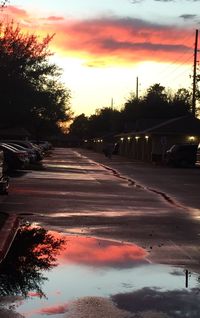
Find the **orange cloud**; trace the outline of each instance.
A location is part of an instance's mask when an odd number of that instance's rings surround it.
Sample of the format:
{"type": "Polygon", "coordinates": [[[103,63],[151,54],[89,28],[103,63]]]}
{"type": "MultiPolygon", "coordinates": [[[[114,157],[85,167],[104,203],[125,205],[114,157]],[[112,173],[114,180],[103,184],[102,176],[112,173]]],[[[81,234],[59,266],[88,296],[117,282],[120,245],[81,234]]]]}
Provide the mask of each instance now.
{"type": "Polygon", "coordinates": [[[60,314],[65,313],[68,309],[68,304],[59,304],[61,305],[57,305],[45,307],[40,309],[35,312],[35,313],[45,315],[49,315],[60,314]]]}
{"type": "Polygon", "coordinates": [[[74,21],[58,16],[50,16],[46,18],[38,19],[29,15],[23,10],[10,6],[9,12],[22,22],[22,27],[31,31],[33,30],[42,36],[55,33],[55,37],[52,41],[52,50],[66,56],[80,57],[85,59],[87,65],[91,67],[94,66],[98,67],[110,64],[123,63],[132,64],[146,61],[169,62],[179,57],[185,51],[188,55],[192,54],[193,48],[193,31],[183,27],[168,26],[163,24],[158,24],[135,18],[111,17],[74,21]],[[28,17],[29,24],[28,26],[21,20],[28,17]]]}
{"type": "Polygon", "coordinates": [[[64,17],[58,16],[50,16],[46,18],[46,20],[53,21],[57,21],[64,20],[64,17]]]}
{"type": "Polygon", "coordinates": [[[185,52],[191,55],[193,50],[193,34],[191,30],[149,23],[142,20],[130,18],[108,18],[106,19],[98,19],[79,21],[67,21],[57,24],[55,23],[48,26],[48,31],[56,34],[53,43],[54,47],[58,49],[62,54],[83,57],[87,60],[89,66],[105,66],[102,64],[125,63],[136,63],[146,61],[169,62],[179,57],[185,52]],[[184,42],[183,40],[184,33],[184,42]]]}
{"type": "Polygon", "coordinates": [[[25,10],[17,8],[17,7],[10,5],[8,6],[7,6],[4,12],[4,14],[9,15],[13,17],[18,19],[21,18],[26,18],[28,17],[28,13],[25,10]]]}
{"type": "Polygon", "coordinates": [[[63,248],[59,257],[59,262],[64,263],[74,263],[91,265],[100,266],[113,266],[126,267],[139,261],[145,261],[145,257],[147,256],[147,252],[139,246],[132,244],[121,244],[117,242],[110,241],[104,240],[99,240],[95,238],[80,237],[70,236],[65,236],[66,239],[65,248],[63,248]]]}

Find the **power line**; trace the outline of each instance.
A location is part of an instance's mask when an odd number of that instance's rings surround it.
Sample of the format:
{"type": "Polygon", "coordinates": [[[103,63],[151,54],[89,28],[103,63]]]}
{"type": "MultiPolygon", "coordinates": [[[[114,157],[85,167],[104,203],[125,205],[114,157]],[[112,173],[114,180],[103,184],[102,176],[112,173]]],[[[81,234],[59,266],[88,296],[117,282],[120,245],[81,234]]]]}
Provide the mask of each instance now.
{"type": "MultiPolygon", "coordinates": [[[[188,52],[188,48],[189,47],[185,48],[180,56],[179,56],[173,61],[167,64],[164,69],[162,68],[158,74],[159,75],[163,75],[161,76],[166,77],[165,74],[168,73],[168,76],[179,68],[183,66],[185,64],[191,59],[193,58],[193,55],[191,55],[191,52],[188,52]],[[188,59],[183,59],[183,58],[190,53],[189,57],[186,58],[188,59]],[[175,65],[175,67],[173,71],[172,66],[175,65]],[[169,71],[170,73],[167,72],[169,71]]],[[[191,51],[192,49],[194,40],[191,36],[187,36],[182,39],[183,43],[185,43],[189,40],[192,40],[191,47],[191,51]]],[[[190,45],[189,46],[190,48],[190,45]]]]}

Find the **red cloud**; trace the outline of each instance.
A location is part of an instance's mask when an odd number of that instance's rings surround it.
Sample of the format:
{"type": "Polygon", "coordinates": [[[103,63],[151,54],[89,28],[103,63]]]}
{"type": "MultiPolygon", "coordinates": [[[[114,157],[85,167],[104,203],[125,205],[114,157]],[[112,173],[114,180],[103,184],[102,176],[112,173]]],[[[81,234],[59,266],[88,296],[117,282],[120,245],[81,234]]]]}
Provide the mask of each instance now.
{"type": "MultiPolygon", "coordinates": [[[[24,25],[27,31],[28,27],[30,31],[35,30],[40,35],[44,36],[48,34],[56,34],[51,44],[53,51],[57,51],[66,56],[75,56],[85,58],[89,66],[98,66],[105,65],[109,63],[113,64],[118,63],[136,63],[144,61],[152,61],[169,62],[178,58],[184,53],[191,55],[193,51],[194,35],[193,29],[191,30],[184,28],[153,23],[138,19],[116,17],[75,21],[68,20],[58,16],[50,16],[45,19],[37,19],[29,16],[28,25],[24,25]]],[[[26,11],[9,6],[10,13],[15,14],[16,18],[28,17],[26,11]]],[[[188,64],[192,61],[188,59],[188,64]]]]}
{"type": "Polygon", "coordinates": [[[54,21],[64,20],[64,18],[59,16],[49,16],[47,19],[47,20],[54,21]]]}
{"type": "Polygon", "coordinates": [[[89,61],[94,60],[96,64],[102,59],[116,63],[117,62],[137,63],[143,61],[162,61],[169,62],[179,57],[184,53],[191,55],[193,48],[193,32],[189,30],[149,23],[136,19],[114,18],[116,19],[101,19],[80,21],[57,24],[50,24],[49,30],[56,33],[54,40],[54,45],[65,54],[71,54],[81,56],[85,56],[89,61]]]}
{"type": "Polygon", "coordinates": [[[68,304],[59,304],[61,305],[56,305],[43,308],[39,309],[36,313],[38,314],[49,315],[60,314],[65,313],[68,309],[68,304]]]}
{"type": "Polygon", "coordinates": [[[5,14],[8,15],[12,15],[10,16],[17,18],[15,19],[20,18],[26,18],[28,17],[28,13],[25,10],[17,8],[17,7],[9,5],[9,6],[6,7],[6,9],[5,14]]]}
{"type": "Polygon", "coordinates": [[[132,265],[136,262],[140,261],[144,261],[147,254],[145,250],[138,246],[133,244],[122,244],[115,242],[104,240],[99,240],[94,238],[67,236],[66,239],[66,247],[62,251],[59,257],[59,261],[63,263],[67,262],[83,264],[99,266],[116,266],[125,267],[131,263],[132,265]]]}

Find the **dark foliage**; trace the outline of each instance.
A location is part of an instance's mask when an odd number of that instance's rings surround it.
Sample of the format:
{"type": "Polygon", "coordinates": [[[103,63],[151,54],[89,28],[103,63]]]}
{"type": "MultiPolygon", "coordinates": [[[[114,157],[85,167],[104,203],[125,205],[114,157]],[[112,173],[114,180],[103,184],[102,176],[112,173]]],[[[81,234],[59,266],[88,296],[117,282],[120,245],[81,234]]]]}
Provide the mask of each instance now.
{"type": "Polygon", "coordinates": [[[69,119],[70,115],[70,93],[59,80],[61,71],[56,65],[49,62],[50,53],[48,46],[53,36],[48,36],[40,42],[36,35],[22,33],[19,27],[11,23],[0,25],[0,97],[1,101],[0,114],[0,124],[10,126],[22,126],[35,134],[40,130],[53,130],[58,127],[57,124],[60,121],[65,121],[69,119]]]}
{"type": "Polygon", "coordinates": [[[88,117],[83,114],[75,118],[70,128],[70,134],[81,139],[88,138],[103,137],[111,134],[113,135],[122,132],[132,131],[137,121],[142,120],[148,120],[157,119],[163,120],[191,114],[190,112],[191,102],[191,93],[187,90],[183,88],[174,93],[167,92],[165,88],[159,84],[153,84],[147,91],[143,97],[137,98],[132,93],[125,103],[121,111],[111,108],[103,108],[95,111],[97,112],[89,117],[88,117]]]}
{"type": "Polygon", "coordinates": [[[41,287],[43,283],[46,279],[43,272],[45,270],[49,270],[56,266],[56,257],[62,247],[64,240],[55,238],[44,229],[36,227],[31,227],[27,226],[20,229],[17,235],[10,251],[6,258],[0,267],[0,296],[27,296],[29,291],[36,291],[41,297],[44,296],[41,287]]]}

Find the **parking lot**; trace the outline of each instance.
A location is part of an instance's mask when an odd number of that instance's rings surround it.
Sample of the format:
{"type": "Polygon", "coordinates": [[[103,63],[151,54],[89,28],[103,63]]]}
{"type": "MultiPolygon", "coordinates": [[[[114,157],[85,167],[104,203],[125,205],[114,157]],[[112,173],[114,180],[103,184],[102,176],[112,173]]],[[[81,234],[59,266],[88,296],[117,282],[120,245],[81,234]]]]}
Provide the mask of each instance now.
{"type": "MultiPolygon", "coordinates": [[[[35,246],[40,243],[41,233],[50,240],[46,254],[59,245],[55,244],[57,239],[66,240],[66,245],[61,249],[55,269],[44,272],[48,279],[44,287],[49,299],[31,298],[33,291],[28,284],[22,285],[27,295],[17,306],[17,310],[25,317],[39,318],[50,314],[50,309],[58,298],[62,306],[63,317],[79,316],[80,310],[89,313],[101,304],[100,316],[107,317],[108,311],[112,313],[112,317],[128,317],[129,313],[124,314],[109,301],[108,292],[116,303],[123,304],[124,309],[135,313],[138,309],[131,305],[138,292],[144,291],[145,298],[148,290],[158,299],[167,295],[159,292],[155,294],[155,290],[171,288],[170,300],[161,306],[160,302],[156,302],[156,308],[163,312],[169,312],[168,303],[172,304],[172,298],[176,298],[176,303],[172,307],[176,311],[177,301],[184,315],[190,311],[184,299],[195,299],[193,306],[198,311],[198,288],[197,283],[199,275],[200,235],[199,200],[198,189],[200,169],[176,169],[134,162],[118,156],[108,159],[101,154],[81,149],[55,148],[38,163],[26,169],[16,170],[11,173],[9,192],[8,196],[2,196],[1,210],[11,215],[17,215],[23,225],[9,254],[2,266],[4,282],[13,288],[19,284],[18,280],[10,280],[8,274],[13,271],[14,257],[17,257],[18,269],[33,268],[36,276],[45,274],[35,267],[35,256],[27,257],[27,250],[36,251],[35,246]],[[63,292],[56,297],[52,295],[52,289],[55,293],[55,288],[63,292]],[[69,295],[68,288],[69,284],[74,287],[69,295]],[[76,299],[75,303],[71,303],[71,299],[76,299]],[[121,299],[122,292],[126,299],[121,299]],[[27,249],[29,242],[33,245],[27,249]],[[27,260],[25,266],[23,260],[27,260]]],[[[152,313],[155,308],[149,305],[147,307],[152,313]]],[[[29,279],[29,271],[24,274],[29,279]]],[[[142,301],[140,311],[144,310],[142,301]]],[[[34,279],[33,283],[37,285],[38,281],[34,279]]],[[[21,277],[21,270],[16,277],[21,277]]]]}
{"type": "Polygon", "coordinates": [[[198,188],[200,173],[199,169],[174,169],[144,165],[127,161],[123,158],[116,157],[108,161],[103,155],[79,149],[55,148],[51,155],[43,159],[42,164],[35,169],[19,170],[11,175],[10,182],[9,195],[4,198],[1,207],[2,211],[12,214],[17,214],[24,219],[57,230],[75,234],[79,233],[133,242],[149,248],[155,246],[151,254],[152,258],[161,258],[163,262],[179,262],[181,257],[181,263],[188,262],[188,252],[193,264],[200,260],[198,255],[199,247],[200,232],[199,221],[199,197],[198,188]],[[173,244],[172,254],[168,252],[173,244]],[[164,244],[162,248],[158,248],[159,244],[164,244]],[[184,246],[179,248],[179,244],[184,246]]]}

